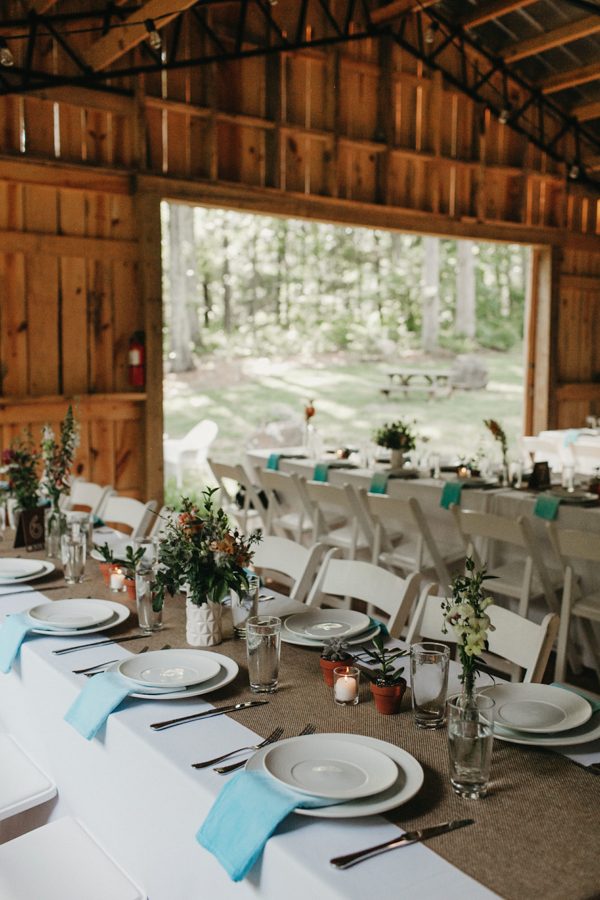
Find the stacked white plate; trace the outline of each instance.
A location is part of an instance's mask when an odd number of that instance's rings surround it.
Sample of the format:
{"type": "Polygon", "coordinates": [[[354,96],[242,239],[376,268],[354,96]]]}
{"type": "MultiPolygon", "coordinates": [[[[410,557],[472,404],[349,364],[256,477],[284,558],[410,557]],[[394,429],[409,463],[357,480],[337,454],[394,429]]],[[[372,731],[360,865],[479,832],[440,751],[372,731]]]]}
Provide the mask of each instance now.
{"type": "Polygon", "coordinates": [[[17,557],[12,558],[6,557],[0,560],[0,586],[14,586],[42,578],[52,572],[55,568],[54,564],[43,560],[24,559],[17,557]]]}
{"type": "Polygon", "coordinates": [[[129,657],[111,666],[111,671],[115,671],[134,685],[135,689],[130,696],[141,698],[160,699],[167,700],[178,699],[210,693],[230,683],[237,675],[239,668],[234,661],[221,654],[208,651],[181,649],[169,649],[150,652],[129,657]]]}
{"type": "Polygon", "coordinates": [[[494,699],[494,736],[500,740],[524,745],[557,747],[581,744],[600,738],[600,712],[594,715],[590,703],[582,696],[566,689],[546,684],[499,684],[481,691],[494,699]]]}
{"type": "Polygon", "coordinates": [[[111,601],[96,599],[83,598],[79,599],[59,600],[36,605],[28,610],[28,614],[34,626],[33,633],[61,636],[78,636],[100,632],[110,629],[124,622],[129,616],[129,610],[125,605],[111,601]]]}
{"type": "Polygon", "coordinates": [[[340,638],[350,645],[365,643],[380,632],[380,626],[373,623],[369,616],[362,613],[350,610],[334,609],[316,609],[311,611],[291,615],[285,618],[282,629],[282,641],[301,646],[322,647],[325,642],[332,638],[340,638]]]}
{"type": "Polygon", "coordinates": [[[384,741],[364,736],[347,734],[326,734],[295,737],[281,741],[257,751],[246,764],[246,771],[263,773],[283,785],[300,793],[323,799],[324,806],[310,809],[297,808],[296,812],[303,815],[327,818],[345,818],[379,814],[405,803],[419,791],[423,782],[423,771],[417,760],[404,750],[384,741]]]}

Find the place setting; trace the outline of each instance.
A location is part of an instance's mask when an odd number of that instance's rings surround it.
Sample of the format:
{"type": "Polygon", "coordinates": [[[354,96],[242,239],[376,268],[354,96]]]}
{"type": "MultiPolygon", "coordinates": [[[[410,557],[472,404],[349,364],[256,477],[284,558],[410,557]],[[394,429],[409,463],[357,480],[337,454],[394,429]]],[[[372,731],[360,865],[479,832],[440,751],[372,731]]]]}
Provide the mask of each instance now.
{"type": "Polygon", "coordinates": [[[55,565],[49,561],[43,560],[25,559],[18,557],[2,557],[0,561],[0,596],[29,592],[31,588],[28,582],[40,580],[55,571],[55,565]]]}
{"type": "Polygon", "coordinates": [[[281,640],[286,643],[306,647],[321,648],[332,638],[341,638],[349,645],[358,645],[370,640],[381,632],[383,625],[371,617],[358,611],[341,609],[316,609],[306,612],[290,615],[282,619],[281,640]]]}

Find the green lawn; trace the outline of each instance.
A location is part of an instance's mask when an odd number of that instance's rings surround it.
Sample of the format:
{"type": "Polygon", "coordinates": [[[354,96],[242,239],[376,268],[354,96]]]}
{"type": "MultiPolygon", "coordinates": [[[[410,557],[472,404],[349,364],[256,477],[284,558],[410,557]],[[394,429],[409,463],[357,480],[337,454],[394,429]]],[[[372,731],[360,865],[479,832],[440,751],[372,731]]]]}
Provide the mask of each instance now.
{"type": "MultiPolygon", "coordinates": [[[[386,373],[395,368],[392,362],[359,362],[342,358],[317,359],[313,361],[254,359],[214,359],[195,372],[168,376],[165,381],[165,429],[171,437],[180,437],[202,418],[215,419],[220,429],[211,452],[223,460],[236,461],[241,459],[245,442],[252,432],[271,419],[285,406],[292,415],[301,417],[306,400],[312,398],[317,411],[314,423],[327,446],[360,445],[368,442],[375,427],[400,416],[416,420],[416,429],[428,442],[428,446],[446,453],[471,454],[479,447],[490,447],[491,439],[483,424],[483,418],[495,418],[505,427],[511,446],[522,432],[523,396],[523,373],[522,348],[518,347],[507,353],[482,352],[477,355],[488,365],[489,381],[487,389],[479,391],[456,391],[449,397],[428,400],[424,393],[414,393],[405,398],[386,399],[379,391],[387,382],[386,373]]],[[[427,359],[421,357],[398,360],[397,365],[415,369],[450,368],[451,359],[427,359]]],[[[198,484],[189,484],[188,489],[198,488],[198,484]]]]}

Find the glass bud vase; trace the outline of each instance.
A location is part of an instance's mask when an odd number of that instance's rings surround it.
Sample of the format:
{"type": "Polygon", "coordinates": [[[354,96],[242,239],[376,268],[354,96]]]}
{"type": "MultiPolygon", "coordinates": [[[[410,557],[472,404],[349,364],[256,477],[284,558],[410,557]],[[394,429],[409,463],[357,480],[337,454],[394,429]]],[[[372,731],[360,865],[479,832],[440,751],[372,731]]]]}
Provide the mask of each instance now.
{"type": "Polygon", "coordinates": [[[46,556],[49,558],[60,558],[61,554],[61,538],[66,532],[67,521],[66,517],[58,507],[52,506],[45,510],[44,515],[46,556]]]}

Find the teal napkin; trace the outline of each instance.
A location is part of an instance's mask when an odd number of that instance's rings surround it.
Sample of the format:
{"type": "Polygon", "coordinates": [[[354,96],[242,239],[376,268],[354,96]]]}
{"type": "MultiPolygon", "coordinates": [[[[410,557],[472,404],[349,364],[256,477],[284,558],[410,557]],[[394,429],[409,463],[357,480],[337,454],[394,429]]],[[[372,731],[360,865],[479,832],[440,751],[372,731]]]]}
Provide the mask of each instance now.
{"type": "Polygon", "coordinates": [[[600,700],[590,697],[586,692],[572,686],[559,683],[552,683],[552,686],[570,691],[582,697],[589,702],[593,712],[594,713],[600,712],[600,700]]]}
{"type": "Polygon", "coordinates": [[[371,626],[376,626],[377,624],[380,628],[380,634],[383,639],[389,638],[389,632],[387,627],[385,623],[373,617],[370,617],[371,626]]]}
{"type": "Polygon", "coordinates": [[[9,614],[0,628],[0,671],[6,674],[9,672],[15,659],[18,656],[21,645],[27,635],[33,628],[34,624],[26,613],[9,614]]]}
{"type": "Polygon", "coordinates": [[[339,802],[296,792],[262,772],[250,772],[242,771],[233,777],[222,789],[196,836],[196,840],[217,858],[234,882],[242,880],[259,858],[267,841],[284,818],[296,808],[315,808],[331,805],[339,802]]]}
{"type": "Polygon", "coordinates": [[[388,474],[384,472],[375,472],[372,477],[369,489],[369,493],[382,494],[387,494],[387,490],[388,474]]]}
{"type": "Polygon", "coordinates": [[[554,520],[557,516],[561,499],[548,495],[540,495],[537,500],[534,509],[534,515],[547,520],[554,520]]]}
{"type": "Polygon", "coordinates": [[[112,711],[131,693],[140,687],[125,679],[116,672],[108,671],[88,679],[84,687],[65,715],[65,720],[70,724],[87,740],[91,740],[97,733],[103,725],[112,711]]]}
{"type": "Polygon", "coordinates": [[[580,429],[568,429],[564,436],[564,446],[567,447],[571,444],[577,441],[580,434],[580,429]]]}
{"type": "Polygon", "coordinates": [[[274,452],[269,455],[266,466],[267,469],[277,471],[279,467],[279,462],[281,454],[274,452]]]}
{"type": "Polygon", "coordinates": [[[440,506],[448,510],[452,504],[460,505],[461,498],[462,486],[459,482],[446,482],[444,485],[440,501],[440,506]]]}
{"type": "Polygon", "coordinates": [[[314,469],[313,476],[313,480],[319,482],[328,482],[328,474],[329,464],[325,463],[318,463],[314,469]]]}

